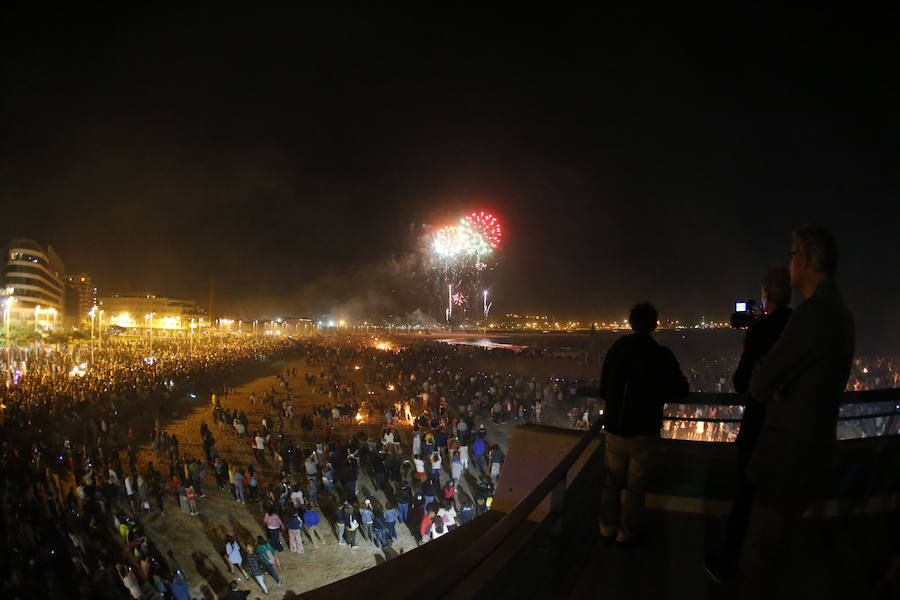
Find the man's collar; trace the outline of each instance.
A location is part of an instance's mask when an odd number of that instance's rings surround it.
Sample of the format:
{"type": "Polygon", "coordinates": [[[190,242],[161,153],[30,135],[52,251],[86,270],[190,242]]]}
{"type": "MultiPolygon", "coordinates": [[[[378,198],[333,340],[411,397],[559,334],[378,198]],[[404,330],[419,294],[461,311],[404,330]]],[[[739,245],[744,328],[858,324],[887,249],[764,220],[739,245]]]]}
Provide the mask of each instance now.
{"type": "Polygon", "coordinates": [[[829,295],[838,291],[833,277],[827,277],[819,283],[814,292],[813,296],[829,295]]]}

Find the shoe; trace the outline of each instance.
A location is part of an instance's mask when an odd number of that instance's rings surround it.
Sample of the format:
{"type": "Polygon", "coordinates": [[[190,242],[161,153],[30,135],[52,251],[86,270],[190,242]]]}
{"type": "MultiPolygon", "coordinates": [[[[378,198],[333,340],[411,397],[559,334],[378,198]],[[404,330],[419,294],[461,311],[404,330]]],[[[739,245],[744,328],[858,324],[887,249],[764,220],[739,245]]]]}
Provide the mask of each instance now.
{"type": "Polygon", "coordinates": [[[622,546],[633,544],[637,538],[634,534],[627,533],[621,529],[617,533],[615,539],[616,544],[622,546]]]}
{"type": "Polygon", "coordinates": [[[356,550],[354,549],[359,549],[359,546],[355,545],[350,547],[352,548],[350,549],[356,550]]]}
{"type": "Polygon", "coordinates": [[[339,546],[345,546],[348,544],[345,542],[341,541],[340,543],[339,541],[339,546]]]}
{"type": "Polygon", "coordinates": [[[600,520],[599,525],[600,537],[607,541],[611,541],[615,539],[617,534],[616,529],[613,527],[606,525],[600,520]]]}

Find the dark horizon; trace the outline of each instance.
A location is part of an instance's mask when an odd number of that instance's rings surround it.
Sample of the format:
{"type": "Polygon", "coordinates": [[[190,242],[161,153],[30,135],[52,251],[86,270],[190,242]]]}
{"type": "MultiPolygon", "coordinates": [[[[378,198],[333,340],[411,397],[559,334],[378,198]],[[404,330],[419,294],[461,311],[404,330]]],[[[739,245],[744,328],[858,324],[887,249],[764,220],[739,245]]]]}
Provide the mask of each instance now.
{"type": "Polygon", "coordinates": [[[505,242],[489,282],[494,313],[543,312],[605,320],[621,317],[635,301],[651,300],[665,319],[727,318],[736,299],[759,298],[758,278],[769,263],[787,264],[791,229],[805,223],[820,223],[833,232],[841,248],[838,281],[857,320],[860,347],[895,348],[900,339],[900,245],[897,240],[898,89],[893,36],[874,16],[823,9],[795,15],[746,6],[733,10],[585,13],[510,22],[507,15],[409,15],[385,25],[364,15],[241,15],[240,22],[167,12],[88,15],[78,11],[13,15],[2,27],[3,75],[0,193],[5,207],[0,242],[27,236],[57,249],[69,270],[89,272],[104,294],[143,290],[207,303],[210,277],[215,273],[218,311],[269,316],[346,311],[356,317],[438,310],[421,249],[428,227],[442,227],[470,209],[491,209],[504,223],[505,242]]]}

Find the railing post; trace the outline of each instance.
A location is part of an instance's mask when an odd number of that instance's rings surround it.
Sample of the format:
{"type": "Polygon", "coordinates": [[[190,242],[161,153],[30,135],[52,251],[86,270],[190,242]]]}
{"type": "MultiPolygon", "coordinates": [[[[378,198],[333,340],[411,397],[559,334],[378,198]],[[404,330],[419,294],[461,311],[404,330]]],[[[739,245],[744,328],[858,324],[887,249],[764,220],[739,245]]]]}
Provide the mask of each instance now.
{"type": "Polygon", "coordinates": [[[556,519],[550,531],[551,535],[559,535],[562,530],[567,478],[567,473],[564,473],[554,487],[551,493],[550,506],[550,512],[556,519]]]}

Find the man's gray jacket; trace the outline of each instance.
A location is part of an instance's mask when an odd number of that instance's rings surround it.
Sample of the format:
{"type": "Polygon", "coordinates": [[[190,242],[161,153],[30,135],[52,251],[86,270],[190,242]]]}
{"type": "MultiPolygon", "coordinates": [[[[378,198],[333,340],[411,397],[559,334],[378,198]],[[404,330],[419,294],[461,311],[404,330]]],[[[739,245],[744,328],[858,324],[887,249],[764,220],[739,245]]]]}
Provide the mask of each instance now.
{"type": "Polygon", "coordinates": [[[777,502],[805,504],[822,498],[828,487],[829,468],[836,439],[836,422],[841,394],[845,388],[852,364],[854,345],[854,326],[852,317],[833,281],[827,280],[819,285],[813,295],[800,304],[790,317],[778,341],[760,362],[750,381],[750,395],[766,404],[766,414],[759,439],[748,468],[748,477],[757,485],[762,499],[777,502]]]}

